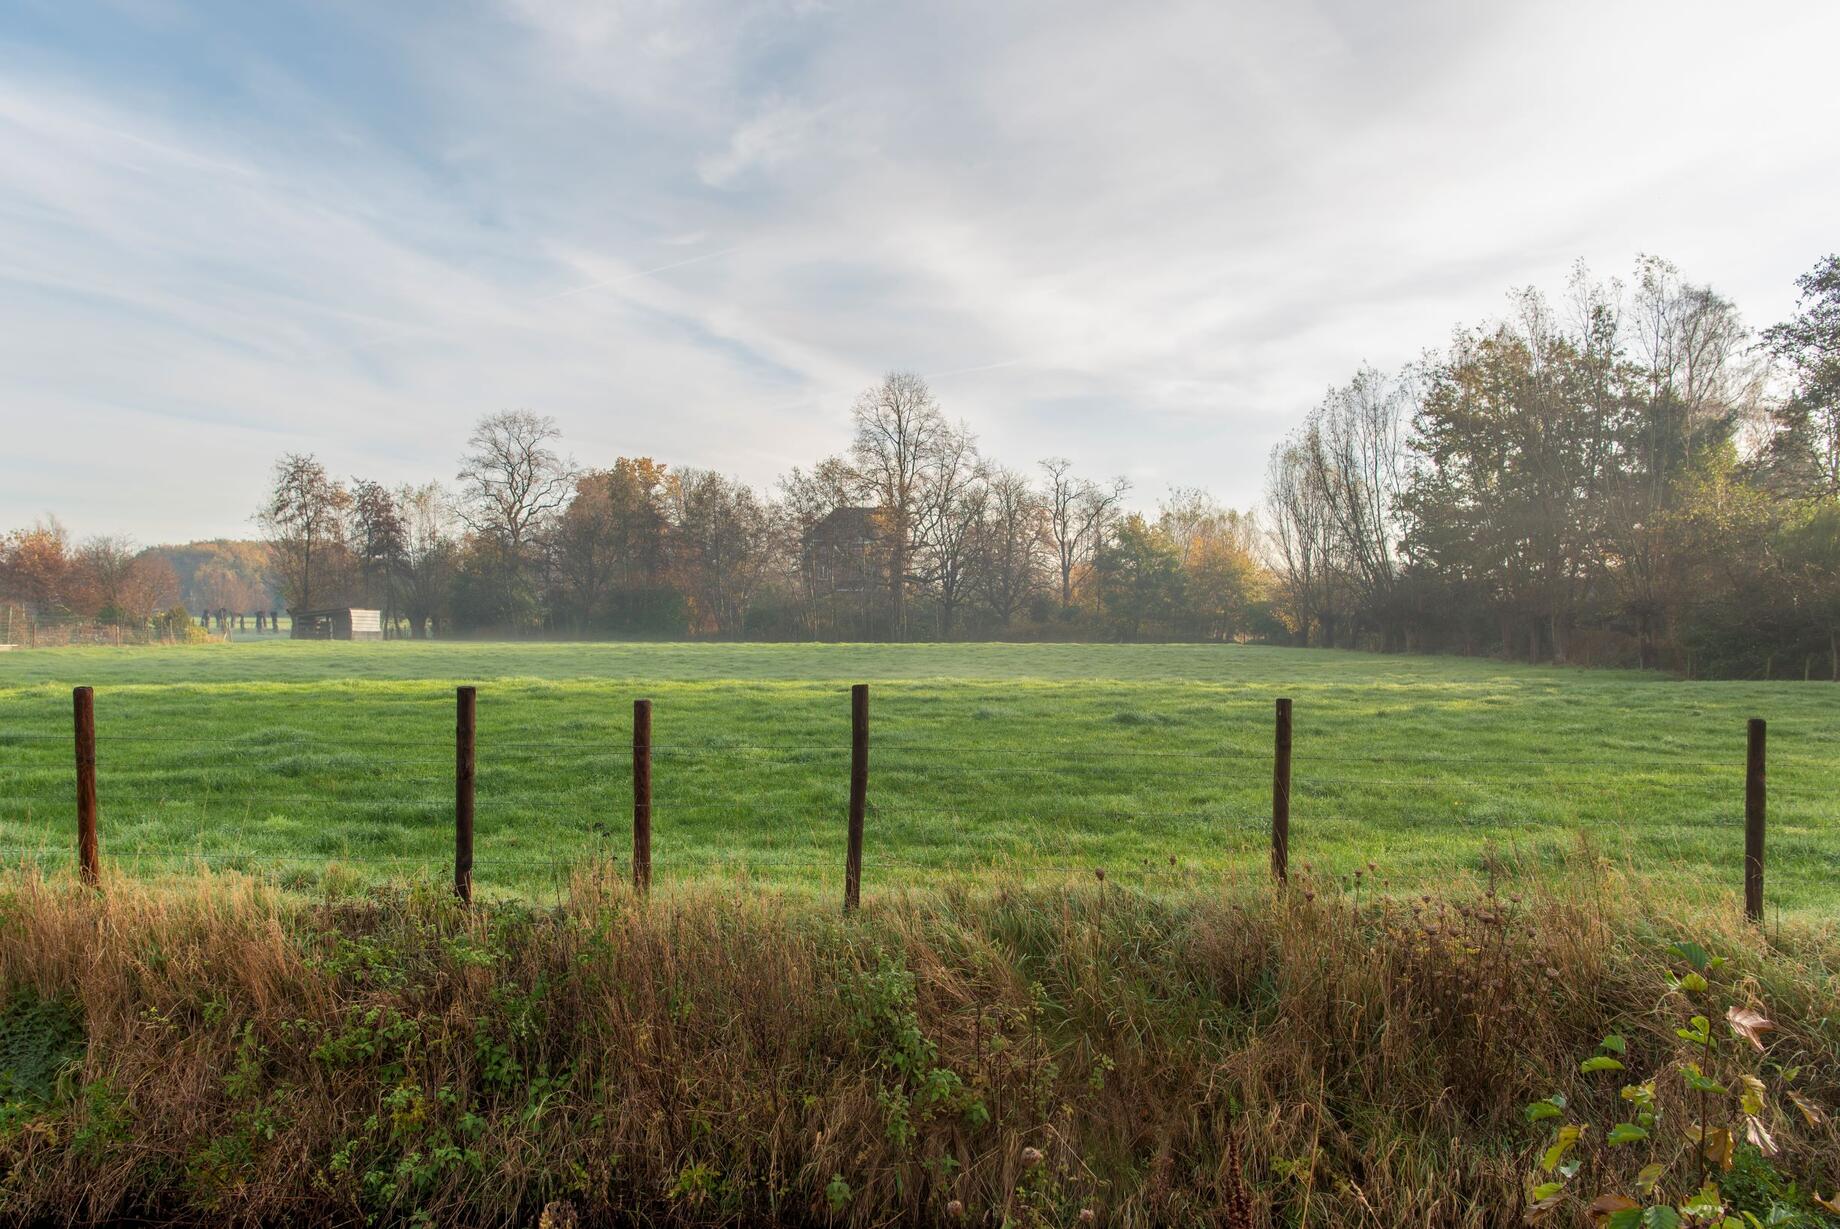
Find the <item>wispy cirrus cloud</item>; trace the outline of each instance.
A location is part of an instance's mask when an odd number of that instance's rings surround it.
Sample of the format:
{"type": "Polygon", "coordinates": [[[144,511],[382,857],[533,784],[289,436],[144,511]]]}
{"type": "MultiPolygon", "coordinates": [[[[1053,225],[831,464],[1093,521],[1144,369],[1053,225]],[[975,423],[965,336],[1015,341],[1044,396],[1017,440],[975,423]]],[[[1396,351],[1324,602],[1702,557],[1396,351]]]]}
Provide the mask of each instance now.
{"type": "Polygon", "coordinates": [[[487,0],[434,15],[389,7],[165,2],[115,11],[28,4],[0,18],[0,524],[54,509],[81,530],[133,529],[149,538],[241,531],[276,452],[313,449],[338,470],[394,481],[449,475],[469,422],[508,405],[557,414],[584,460],[641,452],[760,480],[842,446],[852,393],[889,366],[930,372],[948,406],[1012,464],[1063,452],[1091,470],[1126,469],[1150,499],[1167,483],[1203,484],[1242,504],[1255,498],[1265,450],[1322,388],[1363,362],[1398,363],[1498,305],[1510,284],[1559,281],[1575,257],[1615,273],[1642,251],[1660,251],[1766,320],[1788,308],[1792,277],[1829,247],[1840,165],[1823,155],[1840,114],[1821,61],[1840,29],[1833,7],[1770,2],[1737,22],[1713,4],[1554,5],[1526,11],[1431,0],[1392,6],[1279,3],[1013,6],[487,0]]]}

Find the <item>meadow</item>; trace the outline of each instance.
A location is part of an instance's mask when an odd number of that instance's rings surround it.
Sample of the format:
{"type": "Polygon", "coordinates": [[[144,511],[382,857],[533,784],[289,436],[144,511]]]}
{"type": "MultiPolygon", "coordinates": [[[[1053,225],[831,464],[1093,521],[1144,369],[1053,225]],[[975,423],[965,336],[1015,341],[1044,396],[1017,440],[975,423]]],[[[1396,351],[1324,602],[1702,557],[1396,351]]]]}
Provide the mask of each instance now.
{"type": "Polygon", "coordinates": [[[1295,698],[1292,863],[1378,891],[1418,891],[1551,876],[1578,859],[1609,865],[1629,893],[1736,899],[1741,887],[1745,718],[1770,720],[1768,905],[1774,914],[1816,916],[1840,900],[1839,689],[1823,684],[1682,681],[1657,675],[1520,666],[1490,660],[1372,655],[1229,645],[367,644],[269,642],[148,649],[88,648],[0,654],[0,846],[8,862],[67,866],[74,841],[70,686],[95,686],[103,848],[108,866],[143,878],[208,866],[253,871],[317,893],[398,877],[442,879],[451,873],[454,685],[479,686],[477,890],[536,898],[561,889],[572,866],[594,858],[621,865],[630,852],[630,701],[654,700],[655,874],[660,885],[715,880],[825,895],[840,890],[849,760],[849,683],[870,683],[872,747],[865,892],[1002,873],[1038,882],[1093,878],[1170,892],[1266,874],[1274,698],[1295,698]]]}

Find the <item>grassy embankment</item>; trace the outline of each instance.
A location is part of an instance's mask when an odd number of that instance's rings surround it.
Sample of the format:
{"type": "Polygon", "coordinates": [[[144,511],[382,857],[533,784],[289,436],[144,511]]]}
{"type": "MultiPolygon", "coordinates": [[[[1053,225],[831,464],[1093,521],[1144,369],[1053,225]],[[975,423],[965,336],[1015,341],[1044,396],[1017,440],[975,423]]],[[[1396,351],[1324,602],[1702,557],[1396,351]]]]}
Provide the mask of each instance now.
{"type": "Polygon", "coordinates": [[[1827,1224],[1808,1196],[1831,1195],[1839,1168],[1840,1014],[1835,941],[1791,924],[1762,934],[1692,909],[1662,918],[1635,884],[1593,865],[1532,896],[1408,901],[1307,880],[1281,899],[1264,890],[1174,898],[1092,880],[1074,890],[1001,880],[965,891],[882,892],[852,919],[799,895],[731,894],[707,884],[636,901],[614,874],[580,874],[562,908],[458,907],[440,890],[314,904],[239,876],[157,885],[112,878],[100,893],[20,874],[0,884],[0,1223],[88,1224],[131,1215],[159,1223],[532,1225],[569,1223],[788,1224],[1176,1225],[1483,1226],[1518,1224],[1553,1122],[1527,1123],[1526,1103],[1562,1092],[1566,1120],[1589,1124],[1551,1224],[1578,1224],[1590,1198],[1634,1189],[1642,1166],[1662,1164],[1661,1193],[1677,1201],[1699,1185],[1691,1123],[1737,1123],[1743,1075],[1762,1077],[1774,1158],[1741,1143],[1712,1174],[1727,1205],[1794,1227],[1827,1224]],[[1651,1139],[1607,1148],[1609,1125],[1635,1113],[1617,1089],[1656,1076],[1651,1139]],[[1698,994],[1674,986],[1691,964],[1666,948],[1684,937],[1730,959],[1698,994]],[[1760,1009],[1776,1024],[1758,1052],[1723,1026],[1726,1006],[1760,1009]],[[1701,1105],[1677,1073],[1691,1059],[1733,1090],[1701,1105]],[[1718,1023],[1712,1056],[1676,1036],[1697,1011],[1718,1023]],[[1622,1072],[1580,1072],[1609,1033],[1622,1038],[1622,1072]]]}

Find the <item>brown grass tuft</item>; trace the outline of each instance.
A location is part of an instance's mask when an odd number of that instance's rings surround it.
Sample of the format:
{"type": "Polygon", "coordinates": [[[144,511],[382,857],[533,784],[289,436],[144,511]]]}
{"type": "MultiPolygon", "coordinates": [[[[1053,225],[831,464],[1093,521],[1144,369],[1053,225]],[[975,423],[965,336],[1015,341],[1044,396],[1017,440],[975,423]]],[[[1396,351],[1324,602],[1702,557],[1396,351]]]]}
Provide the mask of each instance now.
{"type": "MultiPolygon", "coordinates": [[[[1559,1090],[1584,1101],[1605,1094],[1577,1072],[1578,1059],[1614,1028],[1638,1055],[1664,1052],[1676,1021],[1657,1011],[1676,923],[1605,905],[1596,884],[1522,900],[1362,901],[1321,882],[1280,897],[1250,890],[1158,900],[1104,882],[1062,892],[1002,883],[881,899],[848,920],[800,900],[682,889],[639,900],[607,873],[583,873],[562,908],[459,907],[433,886],[323,905],[289,898],[239,876],[203,876],[184,892],[110,881],[101,894],[26,873],[0,881],[0,990],[74,1007],[86,1042],[55,1084],[0,1106],[0,1220],[76,1224],[126,1217],[177,1223],[688,1224],[980,1224],[1486,1226],[1517,1220],[1539,1136],[1520,1120],[1524,1102],[1559,1090]]],[[[1801,1092],[1831,1110],[1840,1094],[1832,939],[1690,919],[1693,938],[1733,958],[1732,979],[1776,1021],[1771,1051],[1802,1065],[1801,1092]]],[[[1836,1137],[1828,1124],[1779,1133],[1784,1171],[1831,1190],[1836,1137]]]]}

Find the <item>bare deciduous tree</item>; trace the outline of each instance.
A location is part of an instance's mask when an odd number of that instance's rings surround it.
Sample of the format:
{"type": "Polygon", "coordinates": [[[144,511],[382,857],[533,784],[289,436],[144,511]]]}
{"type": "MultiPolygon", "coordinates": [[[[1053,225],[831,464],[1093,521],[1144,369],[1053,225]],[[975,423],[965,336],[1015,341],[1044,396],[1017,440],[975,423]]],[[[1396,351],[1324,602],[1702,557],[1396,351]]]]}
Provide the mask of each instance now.
{"type": "Polygon", "coordinates": [[[461,484],[459,516],[474,533],[494,538],[511,558],[521,559],[541,524],[566,503],[573,489],[574,466],[554,449],[561,434],[553,418],[519,410],[485,416],[474,428],[457,478],[461,484]]]}
{"type": "Polygon", "coordinates": [[[1335,626],[1333,537],[1327,497],[1321,489],[1318,470],[1311,458],[1317,447],[1312,430],[1305,429],[1275,447],[1269,460],[1266,499],[1270,554],[1282,599],[1295,633],[1305,646],[1312,642],[1312,628],[1320,628],[1320,644],[1333,647],[1335,626]]]}
{"type": "Polygon", "coordinates": [[[982,517],[986,490],[974,436],[962,424],[939,431],[924,466],[919,519],[916,534],[917,579],[930,586],[937,602],[940,638],[950,639],[954,633],[956,618],[968,592],[975,530],[982,517]]]}
{"type": "Polygon", "coordinates": [[[1042,591],[1047,540],[1046,505],[1026,474],[1001,466],[986,467],[981,520],[976,530],[977,587],[1002,628],[1007,629],[1033,596],[1042,591]]]}
{"type": "Polygon", "coordinates": [[[1400,533],[1396,514],[1405,479],[1404,432],[1414,405],[1410,377],[1390,380],[1371,368],[1363,368],[1348,385],[1331,390],[1311,417],[1315,428],[1307,434],[1309,463],[1316,469],[1314,486],[1324,500],[1336,557],[1358,595],[1359,607],[1383,624],[1384,648],[1400,648],[1401,620],[1395,601],[1400,533]]]}
{"type": "Polygon", "coordinates": [[[882,519],[888,563],[891,628],[896,639],[907,638],[907,594],[927,468],[949,427],[923,377],[909,372],[893,372],[860,396],[853,409],[854,436],[851,455],[863,495],[874,502],[882,519]]]}
{"type": "Polygon", "coordinates": [[[1121,476],[1104,486],[1073,475],[1071,461],[1055,456],[1039,463],[1049,480],[1047,500],[1050,540],[1055,552],[1060,585],[1060,600],[1063,611],[1072,610],[1073,578],[1077,569],[1091,560],[1104,543],[1107,528],[1118,515],[1130,484],[1121,476]]]}

